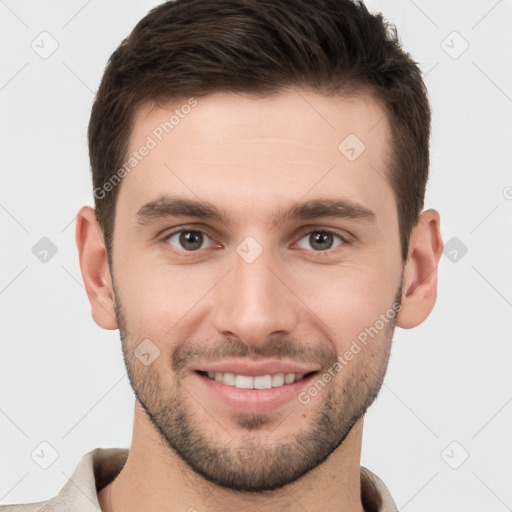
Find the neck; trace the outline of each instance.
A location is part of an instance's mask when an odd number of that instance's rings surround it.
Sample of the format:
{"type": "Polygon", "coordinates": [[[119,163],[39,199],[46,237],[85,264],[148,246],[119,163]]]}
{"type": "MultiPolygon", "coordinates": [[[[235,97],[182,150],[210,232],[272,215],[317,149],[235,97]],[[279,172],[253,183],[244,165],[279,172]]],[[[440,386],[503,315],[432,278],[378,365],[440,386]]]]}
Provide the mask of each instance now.
{"type": "Polygon", "coordinates": [[[360,478],[360,458],[363,420],[358,421],[342,444],[320,465],[296,481],[277,490],[254,493],[232,491],[215,485],[196,473],[167,445],[151,422],[140,404],[136,400],[132,443],[127,461],[121,472],[113,482],[99,492],[98,496],[102,512],[129,512],[141,510],[148,512],[162,512],[180,510],[191,512],[212,512],[216,511],[233,512],[242,510],[249,512],[279,510],[285,512],[318,512],[327,510],[362,512],[360,478]]]}

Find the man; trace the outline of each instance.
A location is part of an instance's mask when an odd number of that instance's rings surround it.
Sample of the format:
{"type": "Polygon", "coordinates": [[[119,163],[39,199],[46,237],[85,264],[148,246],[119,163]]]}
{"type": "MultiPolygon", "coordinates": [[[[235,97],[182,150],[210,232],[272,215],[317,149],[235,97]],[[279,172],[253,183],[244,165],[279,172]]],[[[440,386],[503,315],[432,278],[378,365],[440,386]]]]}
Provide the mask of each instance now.
{"type": "Polygon", "coordinates": [[[382,19],[349,0],[217,0],[213,1],[175,0],[153,9],[111,56],[94,104],[88,132],[96,209],[84,206],[77,216],[76,237],[82,273],[95,322],[104,329],[120,329],[125,364],[136,398],[131,449],[98,449],[86,454],[59,496],[39,504],[10,506],[8,510],[199,511],[391,511],[397,509],[383,481],[359,464],[364,414],[377,395],[385,374],[395,326],[414,328],[430,314],[436,300],[437,266],[442,250],[439,214],[433,210],[422,211],[429,163],[430,110],[420,71],[382,19]]]}

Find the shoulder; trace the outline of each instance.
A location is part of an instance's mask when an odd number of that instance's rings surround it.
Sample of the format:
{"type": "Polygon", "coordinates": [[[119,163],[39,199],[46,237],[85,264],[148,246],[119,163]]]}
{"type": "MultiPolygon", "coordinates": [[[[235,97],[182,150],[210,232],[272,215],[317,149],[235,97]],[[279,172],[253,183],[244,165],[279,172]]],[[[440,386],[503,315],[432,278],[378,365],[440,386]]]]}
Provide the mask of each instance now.
{"type": "Polygon", "coordinates": [[[114,479],[123,467],[129,453],[128,449],[118,448],[97,448],[84,455],[71,476],[57,495],[45,501],[23,504],[0,505],[0,512],[67,512],[71,511],[90,512],[98,512],[100,509],[98,501],[97,491],[114,479]]]}
{"type": "MultiPolygon", "coordinates": [[[[24,504],[20,504],[0,505],[0,512],[68,512],[71,510],[79,510],[75,508],[68,498],[60,493],[52,498],[42,501],[24,504]]],[[[84,510],[86,509],[79,509],[84,510]]]]}
{"type": "Polygon", "coordinates": [[[24,504],[0,505],[0,512],[51,512],[56,510],[52,504],[53,499],[44,501],[24,504]]]}

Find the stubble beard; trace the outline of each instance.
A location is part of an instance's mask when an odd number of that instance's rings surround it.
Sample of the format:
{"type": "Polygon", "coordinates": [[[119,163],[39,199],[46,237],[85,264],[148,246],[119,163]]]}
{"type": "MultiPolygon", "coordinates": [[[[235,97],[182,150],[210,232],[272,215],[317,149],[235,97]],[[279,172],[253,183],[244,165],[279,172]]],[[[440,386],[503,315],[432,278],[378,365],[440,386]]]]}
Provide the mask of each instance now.
{"type": "MultiPolygon", "coordinates": [[[[214,484],[233,491],[252,493],[275,490],[294,482],[321,464],[338,448],[378,395],[386,372],[396,317],[389,322],[377,338],[373,339],[354,358],[308,405],[309,420],[295,430],[293,435],[287,435],[278,442],[264,442],[273,433],[268,428],[272,422],[270,417],[264,414],[236,415],[237,432],[228,443],[219,443],[202,427],[207,423],[201,415],[209,414],[205,408],[201,408],[184,387],[179,378],[175,378],[172,388],[162,389],[160,378],[153,365],[145,366],[133,355],[137,342],[130,333],[118,293],[115,293],[115,306],[122,344],[123,355],[130,382],[136,397],[166,444],[195,472],[214,484]]],[[[335,354],[331,365],[320,370],[316,377],[321,377],[337,359],[335,354]]],[[[400,289],[394,303],[400,303],[400,289]]],[[[307,407],[297,402],[293,407],[307,407]]]]}

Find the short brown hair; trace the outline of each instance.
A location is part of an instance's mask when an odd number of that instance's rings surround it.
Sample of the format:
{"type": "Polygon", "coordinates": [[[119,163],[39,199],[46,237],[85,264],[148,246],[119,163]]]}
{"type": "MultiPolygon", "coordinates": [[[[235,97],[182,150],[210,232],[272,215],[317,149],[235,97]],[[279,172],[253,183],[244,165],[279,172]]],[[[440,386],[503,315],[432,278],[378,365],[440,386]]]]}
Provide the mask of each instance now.
{"type": "Polygon", "coordinates": [[[125,162],[134,116],[138,107],[145,101],[165,102],[220,92],[231,92],[265,96],[287,88],[306,88],[325,95],[347,95],[367,91],[380,101],[387,113],[392,136],[388,179],[397,201],[402,259],[407,257],[410,233],[418,221],[423,205],[429,165],[430,107],[419,67],[403,49],[393,28],[379,15],[370,14],[363,3],[346,0],[183,0],[172,0],[160,5],[149,12],[118,47],[109,60],[93,105],[88,132],[89,149],[97,219],[104,232],[109,259],[111,254],[116,201],[120,187],[112,186],[106,194],[103,186],[125,162]]]}

